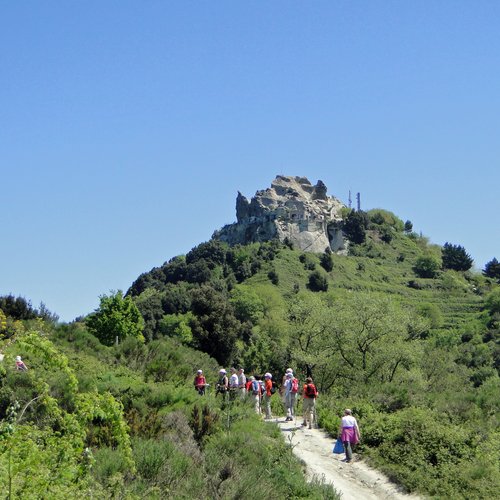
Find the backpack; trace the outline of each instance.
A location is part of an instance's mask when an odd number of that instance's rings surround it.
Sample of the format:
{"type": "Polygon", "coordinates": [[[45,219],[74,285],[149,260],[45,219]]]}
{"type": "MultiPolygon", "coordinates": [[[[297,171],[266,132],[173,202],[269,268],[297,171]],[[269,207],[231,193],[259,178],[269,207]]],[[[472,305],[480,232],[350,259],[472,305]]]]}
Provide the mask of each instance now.
{"type": "Polygon", "coordinates": [[[259,395],[260,393],[260,385],[258,381],[256,380],[255,380],[251,382],[251,386],[252,394],[255,395],[259,395]]]}
{"type": "Polygon", "coordinates": [[[276,393],[278,389],[277,384],[275,381],[272,381],[272,386],[270,390],[271,394],[272,395],[276,393]]]}
{"type": "Polygon", "coordinates": [[[222,376],[224,377],[220,377],[220,378],[217,385],[217,393],[225,393],[227,390],[226,382],[227,378],[226,376],[222,376]]]}
{"type": "Polygon", "coordinates": [[[316,386],[315,388],[314,384],[307,384],[305,388],[305,395],[309,398],[315,398],[317,394],[316,386]]]}
{"type": "Polygon", "coordinates": [[[299,383],[298,379],[294,377],[294,378],[291,379],[291,392],[294,393],[298,393],[299,389],[299,383]]]}

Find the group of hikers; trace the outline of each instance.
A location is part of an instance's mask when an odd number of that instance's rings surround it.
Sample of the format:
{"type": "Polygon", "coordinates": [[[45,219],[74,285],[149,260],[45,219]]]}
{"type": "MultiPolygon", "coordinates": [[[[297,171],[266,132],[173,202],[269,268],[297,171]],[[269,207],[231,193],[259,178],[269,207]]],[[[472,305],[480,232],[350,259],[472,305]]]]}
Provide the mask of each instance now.
{"type": "MultiPolygon", "coordinates": [[[[295,419],[295,413],[298,395],[302,395],[303,407],[303,420],[302,425],[311,428],[315,418],[315,402],[318,392],[312,378],[308,377],[301,388],[292,368],[287,369],[284,375],[279,389],[270,372],[266,373],[262,376],[258,375],[246,376],[243,368],[231,368],[229,377],[225,369],[220,369],[219,376],[216,386],[216,395],[222,395],[230,400],[238,398],[252,400],[257,414],[264,414],[266,420],[272,419],[271,406],[271,398],[277,391],[281,394],[286,410],[286,421],[291,421],[295,419]]],[[[194,380],[194,386],[200,395],[204,394],[208,385],[202,370],[198,370],[194,380]]]]}
{"type": "MultiPolygon", "coordinates": [[[[279,389],[271,373],[267,372],[264,376],[254,375],[247,377],[243,368],[231,368],[229,377],[226,370],[222,368],[219,372],[219,376],[216,385],[216,395],[221,395],[231,401],[237,398],[252,400],[256,413],[260,415],[264,413],[266,421],[272,418],[271,407],[271,398],[276,392],[280,393],[286,409],[285,421],[293,421],[295,417],[295,412],[298,396],[302,396],[302,411],[303,420],[301,425],[310,429],[316,420],[316,399],[318,395],[318,391],[311,377],[307,377],[301,389],[298,380],[291,367],[286,370],[279,389]]],[[[348,463],[352,461],[352,446],[360,441],[360,433],[358,424],[350,409],[346,409],[340,423],[338,435],[343,444],[346,458],[343,460],[348,463]]],[[[200,395],[204,395],[210,385],[206,381],[203,371],[199,369],[194,379],[194,386],[200,395]]]]}

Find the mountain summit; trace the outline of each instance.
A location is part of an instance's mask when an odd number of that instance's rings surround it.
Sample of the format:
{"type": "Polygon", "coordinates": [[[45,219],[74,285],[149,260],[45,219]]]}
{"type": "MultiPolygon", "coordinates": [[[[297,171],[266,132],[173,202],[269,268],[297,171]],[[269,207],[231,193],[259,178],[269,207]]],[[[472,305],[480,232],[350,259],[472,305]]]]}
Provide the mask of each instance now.
{"type": "Polygon", "coordinates": [[[237,222],[225,226],[214,233],[213,238],[233,245],[267,241],[274,239],[290,241],[296,248],[311,252],[323,252],[328,248],[335,252],[342,252],[346,250],[346,244],[340,228],[341,210],[345,205],[335,197],[327,196],[327,187],[320,179],[314,186],[307,178],[278,175],[269,188],[257,192],[250,201],[238,191],[236,202],[236,210],[237,222]]]}

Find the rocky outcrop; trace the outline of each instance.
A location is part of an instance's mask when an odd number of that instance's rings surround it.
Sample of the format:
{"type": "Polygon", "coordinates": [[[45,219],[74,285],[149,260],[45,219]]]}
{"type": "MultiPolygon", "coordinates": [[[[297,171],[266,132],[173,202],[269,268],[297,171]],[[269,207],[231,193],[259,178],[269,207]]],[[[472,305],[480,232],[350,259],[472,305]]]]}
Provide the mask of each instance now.
{"type": "Polygon", "coordinates": [[[329,248],[336,253],[346,250],[346,244],[339,224],[341,220],[340,211],[345,205],[335,198],[327,196],[327,188],[321,180],[313,186],[306,177],[277,176],[269,189],[258,191],[250,201],[238,191],[236,202],[237,223],[227,225],[214,233],[213,238],[227,242],[232,245],[266,241],[277,238],[283,241],[287,239],[298,249],[313,252],[322,252],[329,248]]]}

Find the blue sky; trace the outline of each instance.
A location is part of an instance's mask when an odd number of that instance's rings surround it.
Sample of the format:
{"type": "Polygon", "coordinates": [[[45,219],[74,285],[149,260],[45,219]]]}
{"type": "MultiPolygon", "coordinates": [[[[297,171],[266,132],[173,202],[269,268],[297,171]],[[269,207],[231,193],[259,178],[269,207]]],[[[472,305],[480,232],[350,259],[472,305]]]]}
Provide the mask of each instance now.
{"type": "Polygon", "coordinates": [[[349,190],[361,193],[362,209],[383,208],[393,211],[437,244],[462,244],[481,270],[492,257],[500,258],[500,232],[496,219],[500,211],[499,183],[500,169],[500,3],[496,1],[219,1],[5,1],[0,1],[0,205],[1,209],[0,294],[23,295],[37,307],[41,300],[65,322],[96,309],[100,295],[116,289],[126,290],[138,275],[210,238],[214,230],[235,220],[235,200],[238,189],[248,197],[269,186],[277,174],[298,175],[325,182],[330,193],[347,203],[349,190]]]}

